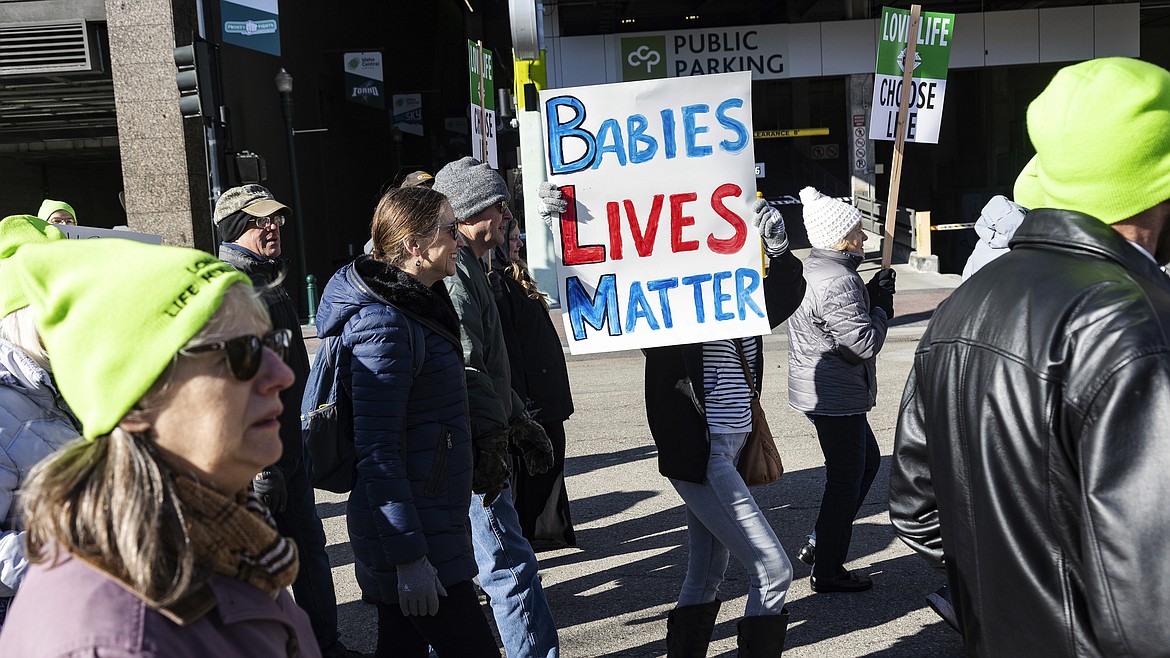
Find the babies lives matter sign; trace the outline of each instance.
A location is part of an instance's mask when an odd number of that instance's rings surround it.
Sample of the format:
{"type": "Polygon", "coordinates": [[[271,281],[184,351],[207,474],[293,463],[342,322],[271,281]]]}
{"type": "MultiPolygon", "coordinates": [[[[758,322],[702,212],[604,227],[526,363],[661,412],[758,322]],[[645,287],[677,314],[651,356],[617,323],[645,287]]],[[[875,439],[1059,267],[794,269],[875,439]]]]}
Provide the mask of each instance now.
{"type": "Polygon", "coordinates": [[[759,335],[769,333],[763,291],[760,242],[749,210],[755,199],[755,172],[750,91],[751,73],[741,72],[698,77],[666,79],[541,91],[541,103],[550,181],[562,187],[569,207],[552,227],[564,326],[572,354],[621,350],[759,335]]]}

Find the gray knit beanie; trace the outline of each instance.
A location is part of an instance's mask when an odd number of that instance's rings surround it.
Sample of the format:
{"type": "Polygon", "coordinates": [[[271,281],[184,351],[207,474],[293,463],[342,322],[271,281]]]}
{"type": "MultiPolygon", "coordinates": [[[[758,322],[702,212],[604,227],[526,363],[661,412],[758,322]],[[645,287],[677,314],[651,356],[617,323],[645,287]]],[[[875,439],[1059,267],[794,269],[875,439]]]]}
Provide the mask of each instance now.
{"type": "Polygon", "coordinates": [[[508,190],[502,177],[488,165],[468,156],[448,164],[438,171],[434,179],[433,189],[446,195],[451,205],[457,220],[464,221],[493,205],[508,199],[508,190]]]}

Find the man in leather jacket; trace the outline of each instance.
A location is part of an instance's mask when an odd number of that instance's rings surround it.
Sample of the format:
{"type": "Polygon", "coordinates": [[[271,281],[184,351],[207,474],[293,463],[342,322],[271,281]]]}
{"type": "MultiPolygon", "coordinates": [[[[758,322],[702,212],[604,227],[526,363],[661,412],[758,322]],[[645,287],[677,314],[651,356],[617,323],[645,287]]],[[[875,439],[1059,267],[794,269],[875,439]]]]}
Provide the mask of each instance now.
{"type": "Polygon", "coordinates": [[[918,347],[901,405],[890,478],[890,515],[899,537],[945,570],[968,653],[977,656],[1058,655],[1166,655],[1170,648],[1170,572],[1164,549],[1170,538],[1170,323],[1170,281],[1158,265],[1170,259],[1170,73],[1154,65],[1123,57],[1088,61],[1062,69],[1028,109],[1027,126],[1037,154],[1016,181],[1015,199],[1031,211],[1010,243],[1011,251],[979,271],[939,307],[918,347]]]}

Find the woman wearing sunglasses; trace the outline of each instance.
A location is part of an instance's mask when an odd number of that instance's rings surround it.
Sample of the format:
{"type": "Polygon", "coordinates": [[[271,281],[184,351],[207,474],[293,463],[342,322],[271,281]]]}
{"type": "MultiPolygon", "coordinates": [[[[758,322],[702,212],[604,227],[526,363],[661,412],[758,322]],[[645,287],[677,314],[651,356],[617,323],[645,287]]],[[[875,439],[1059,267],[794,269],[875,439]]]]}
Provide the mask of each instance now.
{"type": "Polygon", "coordinates": [[[297,554],[291,542],[278,534],[265,505],[247,487],[255,472],[280,458],[279,393],[293,383],[293,372],[281,361],[290,334],[272,331],[265,309],[243,274],[204,252],[109,239],[24,245],[0,270],[0,286],[21,285],[50,359],[59,390],[81,423],[83,435],[37,465],[22,491],[31,566],[0,634],[0,655],[30,657],[71,655],[262,656],[321,656],[307,619],[285,590],[298,572],[297,554]]]}
{"type": "Polygon", "coordinates": [[[455,273],[460,238],[453,210],[444,195],[423,187],[407,187],[388,191],[377,206],[372,223],[373,250],[337,272],[326,286],[316,319],[319,336],[341,336],[340,375],[353,406],[357,480],[348,503],[347,518],[358,583],[365,599],[376,601],[378,616],[377,656],[426,657],[430,645],[440,657],[500,656],[470,580],[477,573],[469,531],[468,509],[471,501],[472,455],[458,320],[442,280],[455,273]]]}

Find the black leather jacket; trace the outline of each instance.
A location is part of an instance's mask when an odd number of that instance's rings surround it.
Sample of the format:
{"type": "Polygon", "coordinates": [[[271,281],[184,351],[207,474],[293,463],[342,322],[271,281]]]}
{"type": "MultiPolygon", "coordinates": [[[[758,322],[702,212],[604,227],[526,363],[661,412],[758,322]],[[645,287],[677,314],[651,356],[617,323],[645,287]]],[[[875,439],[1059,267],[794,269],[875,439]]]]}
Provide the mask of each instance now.
{"type": "Polygon", "coordinates": [[[1043,209],[1031,212],[1011,242],[1012,251],[971,277],[939,308],[920,343],[901,405],[890,478],[890,515],[899,537],[934,563],[944,562],[968,652],[977,656],[1149,656],[1170,654],[1170,558],[1170,280],[1152,261],[1105,224],[1080,213],[1043,209]]]}

